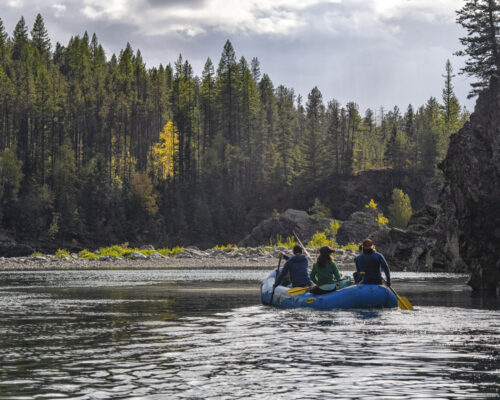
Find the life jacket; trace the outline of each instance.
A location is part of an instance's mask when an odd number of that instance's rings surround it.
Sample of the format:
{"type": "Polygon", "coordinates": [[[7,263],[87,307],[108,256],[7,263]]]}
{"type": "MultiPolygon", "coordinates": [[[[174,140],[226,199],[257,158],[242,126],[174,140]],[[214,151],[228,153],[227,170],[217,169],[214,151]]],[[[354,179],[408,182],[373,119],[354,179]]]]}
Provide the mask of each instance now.
{"type": "Polygon", "coordinates": [[[382,284],[382,278],[381,271],[382,263],[381,265],[380,253],[375,252],[371,254],[363,254],[359,256],[359,264],[361,271],[362,283],[369,284],[382,284]]]}

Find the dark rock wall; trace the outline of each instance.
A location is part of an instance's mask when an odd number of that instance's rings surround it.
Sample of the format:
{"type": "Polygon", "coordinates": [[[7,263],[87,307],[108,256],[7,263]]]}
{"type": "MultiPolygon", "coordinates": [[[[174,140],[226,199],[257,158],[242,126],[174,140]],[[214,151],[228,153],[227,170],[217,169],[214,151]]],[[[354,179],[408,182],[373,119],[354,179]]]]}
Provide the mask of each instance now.
{"type": "Polygon", "coordinates": [[[27,256],[33,253],[34,249],[27,245],[18,243],[10,237],[5,234],[5,233],[0,231],[0,257],[10,257],[23,256],[27,256]]]}
{"type": "Polygon", "coordinates": [[[440,165],[446,180],[445,195],[441,201],[441,207],[444,211],[451,210],[455,213],[458,234],[457,240],[461,258],[466,262],[472,274],[470,284],[476,291],[495,292],[500,282],[500,85],[498,80],[493,80],[489,89],[480,94],[470,121],[456,134],[451,137],[449,149],[446,158],[440,165]]]}
{"type": "Polygon", "coordinates": [[[310,240],[314,233],[323,231],[330,226],[331,219],[327,218],[323,218],[318,221],[313,219],[304,211],[289,209],[278,216],[271,217],[264,220],[251,231],[251,233],[238,243],[238,247],[251,247],[263,245],[267,245],[271,242],[277,243],[277,237],[281,236],[283,240],[292,236],[294,231],[298,235],[300,240],[305,244],[310,240]]]}
{"type": "Polygon", "coordinates": [[[392,192],[394,188],[399,188],[409,195],[413,210],[420,210],[427,204],[437,203],[439,193],[441,189],[443,180],[441,174],[436,176],[433,171],[418,170],[414,171],[395,171],[391,169],[372,170],[362,171],[353,176],[343,177],[331,177],[319,185],[316,195],[325,205],[331,209],[334,219],[347,220],[353,212],[363,210],[365,205],[373,198],[379,205],[380,210],[387,214],[387,206],[392,203],[392,192]]]}

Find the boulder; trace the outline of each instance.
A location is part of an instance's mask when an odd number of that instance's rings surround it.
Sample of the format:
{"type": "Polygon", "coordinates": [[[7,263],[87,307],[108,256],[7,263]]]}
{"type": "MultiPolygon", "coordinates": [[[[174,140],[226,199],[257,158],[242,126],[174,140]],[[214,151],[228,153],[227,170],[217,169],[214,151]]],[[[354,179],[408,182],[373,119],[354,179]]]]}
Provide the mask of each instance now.
{"type": "Polygon", "coordinates": [[[458,252],[456,230],[453,224],[453,219],[448,218],[446,213],[437,205],[427,205],[411,217],[408,227],[404,229],[384,227],[372,233],[371,237],[378,251],[383,253],[392,268],[399,270],[437,272],[466,272],[465,265],[458,252]]]}
{"type": "Polygon", "coordinates": [[[154,260],[155,259],[159,260],[162,259],[166,259],[167,257],[155,251],[155,252],[150,255],[150,259],[154,260]]]}
{"type": "Polygon", "coordinates": [[[34,251],[32,247],[24,244],[20,244],[15,241],[3,233],[0,233],[0,256],[7,257],[18,257],[27,256],[31,255],[34,251]]]}
{"type": "Polygon", "coordinates": [[[329,227],[332,220],[329,218],[323,218],[318,221],[313,220],[305,211],[289,209],[278,216],[274,216],[263,221],[252,230],[251,233],[238,243],[238,247],[254,247],[269,244],[271,240],[275,243],[280,235],[283,239],[293,236],[294,231],[304,243],[310,240],[313,234],[324,229],[329,227]]]}
{"type": "Polygon", "coordinates": [[[135,260],[139,260],[143,259],[143,260],[148,258],[147,256],[137,251],[134,251],[131,258],[135,260]]]}
{"type": "Polygon", "coordinates": [[[344,245],[348,243],[359,243],[368,237],[370,237],[372,233],[380,229],[373,213],[368,211],[359,211],[352,213],[348,220],[347,220],[342,223],[337,233],[336,239],[339,244],[344,245]]]}
{"type": "Polygon", "coordinates": [[[479,95],[474,111],[469,120],[459,132],[451,137],[448,152],[440,167],[445,175],[448,204],[443,205],[453,208],[456,221],[456,239],[460,256],[467,265],[471,273],[470,286],[480,292],[496,293],[500,284],[500,232],[500,215],[498,211],[500,202],[500,79],[492,79],[490,87],[479,95]]]}

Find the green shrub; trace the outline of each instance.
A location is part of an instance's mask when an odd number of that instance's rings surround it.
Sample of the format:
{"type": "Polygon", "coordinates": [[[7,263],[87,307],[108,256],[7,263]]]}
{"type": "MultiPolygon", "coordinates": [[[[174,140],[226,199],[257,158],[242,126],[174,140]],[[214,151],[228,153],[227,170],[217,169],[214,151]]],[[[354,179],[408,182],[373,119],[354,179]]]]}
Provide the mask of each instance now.
{"type": "Polygon", "coordinates": [[[168,248],[158,249],[157,252],[162,255],[168,257],[174,257],[181,253],[184,253],[185,249],[182,247],[177,246],[169,250],[168,248]]]}
{"type": "Polygon", "coordinates": [[[389,221],[383,214],[384,213],[378,213],[376,220],[379,225],[379,226],[383,226],[387,225],[389,221]]]}
{"type": "Polygon", "coordinates": [[[98,259],[99,257],[98,255],[86,249],[84,249],[78,253],[78,255],[80,258],[89,259],[98,259]]]}
{"type": "Polygon", "coordinates": [[[323,218],[331,218],[331,213],[330,209],[323,204],[321,202],[318,198],[315,198],[312,206],[309,210],[310,214],[311,212],[311,217],[314,221],[318,221],[323,218]]]}
{"type": "Polygon", "coordinates": [[[269,242],[269,247],[273,248],[278,247],[285,247],[290,249],[294,247],[297,243],[294,237],[293,236],[289,237],[287,237],[284,241],[282,235],[277,235],[276,238],[276,242],[274,242],[271,238],[269,242]]]}
{"type": "Polygon", "coordinates": [[[338,247],[338,245],[335,240],[336,239],[328,239],[326,233],[324,232],[316,232],[306,246],[310,248],[318,248],[326,245],[330,246],[334,248],[338,247]]]}
{"type": "Polygon", "coordinates": [[[58,249],[54,255],[57,259],[61,260],[65,258],[66,257],[70,257],[70,253],[65,249],[58,249]]]}
{"type": "Polygon", "coordinates": [[[349,243],[345,245],[343,245],[340,247],[344,250],[353,250],[358,251],[359,249],[360,244],[353,243],[349,243]]]}
{"type": "Polygon", "coordinates": [[[392,198],[392,203],[389,207],[391,225],[397,227],[401,228],[405,228],[408,224],[408,222],[411,217],[413,213],[409,196],[400,189],[393,189],[392,198]]]}
{"type": "Polygon", "coordinates": [[[365,205],[365,209],[366,208],[369,210],[376,211],[378,206],[378,204],[373,200],[375,199],[370,199],[369,203],[365,205]]]}
{"type": "Polygon", "coordinates": [[[41,252],[38,252],[37,251],[33,252],[30,256],[31,257],[38,257],[43,256],[41,252]]]}
{"type": "MultiPolygon", "coordinates": [[[[232,249],[236,249],[237,247],[237,245],[232,244],[229,244],[225,245],[217,245],[212,248],[214,250],[219,250],[232,249]]],[[[184,252],[184,249],[183,250],[184,252]]]]}
{"type": "Polygon", "coordinates": [[[331,221],[330,226],[328,230],[328,233],[335,237],[338,232],[338,231],[340,227],[340,223],[336,220],[335,219],[331,221]]]}

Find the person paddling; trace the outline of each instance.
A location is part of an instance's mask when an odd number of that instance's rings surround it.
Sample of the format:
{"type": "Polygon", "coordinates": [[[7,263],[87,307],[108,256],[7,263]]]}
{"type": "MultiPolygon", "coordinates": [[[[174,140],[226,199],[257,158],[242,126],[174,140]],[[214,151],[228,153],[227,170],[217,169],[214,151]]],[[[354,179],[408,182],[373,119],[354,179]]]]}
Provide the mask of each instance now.
{"type": "Polygon", "coordinates": [[[390,270],[386,260],[381,253],[376,252],[372,239],[365,239],[362,245],[362,249],[363,253],[356,258],[356,266],[359,267],[360,274],[362,278],[360,284],[382,284],[382,279],[381,270],[385,272],[387,286],[391,286],[390,270]]]}
{"type": "Polygon", "coordinates": [[[315,285],[310,289],[310,293],[317,294],[324,294],[336,290],[336,285],[334,279],[339,282],[341,278],[337,266],[333,260],[332,255],[335,251],[331,246],[324,246],[319,249],[319,254],[316,263],[314,263],[310,276],[315,285]]]}
{"type": "Polygon", "coordinates": [[[275,282],[274,287],[278,286],[289,273],[291,284],[292,282],[292,287],[309,287],[311,283],[308,272],[308,261],[305,255],[302,254],[302,247],[299,245],[295,245],[293,248],[293,256],[291,257],[281,252],[280,256],[284,257],[286,261],[287,260],[275,282]]]}
{"type": "Polygon", "coordinates": [[[359,251],[359,255],[354,258],[354,259],[356,270],[353,274],[354,283],[356,284],[360,283],[362,278],[361,271],[359,263],[359,260],[361,256],[363,253],[363,248],[362,244],[360,244],[358,249],[359,251]]]}

